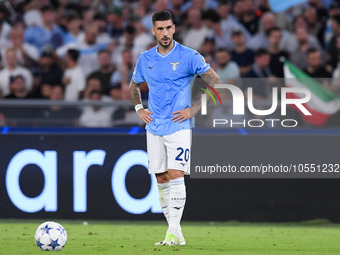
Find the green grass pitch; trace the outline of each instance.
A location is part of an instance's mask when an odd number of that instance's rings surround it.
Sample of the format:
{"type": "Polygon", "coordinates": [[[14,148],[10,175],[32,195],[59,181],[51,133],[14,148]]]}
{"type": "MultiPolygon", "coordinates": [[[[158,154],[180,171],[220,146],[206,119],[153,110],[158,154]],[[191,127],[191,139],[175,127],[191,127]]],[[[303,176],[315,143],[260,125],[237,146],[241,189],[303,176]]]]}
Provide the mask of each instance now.
{"type": "MultiPolygon", "coordinates": [[[[243,254],[255,255],[260,254],[283,254],[287,255],[294,254],[319,255],[340,254],[340,225],[321,220],[308,222],[284,224],[260,224],[229,222],[206,222],[198,223],[184,222],[182,226],[187,242],[187,246],[163,247],[154,246],[155,242],[163,239],[166,229],[165,222],[98,221],[88,221],[88,225],[82,225],[83,221],[55,220],[66,228],[68,235],[68,239],[65,249],[56,253],[61,254],[83,255],[90,254],[122,254],[126,255],[151,254],[243,254]]],[[[43,254],[47,253],[35,246],[34,237],[36,229],[44,220],[0,220],[0,255],[43,254]]]]}

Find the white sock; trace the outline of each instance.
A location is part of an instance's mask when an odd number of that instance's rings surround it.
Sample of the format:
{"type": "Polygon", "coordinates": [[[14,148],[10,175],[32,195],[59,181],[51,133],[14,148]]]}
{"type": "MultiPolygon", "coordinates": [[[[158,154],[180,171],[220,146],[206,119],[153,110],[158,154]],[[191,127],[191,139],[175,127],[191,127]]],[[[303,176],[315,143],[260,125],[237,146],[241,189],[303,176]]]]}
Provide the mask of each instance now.
{"type": "Polygon", "coordinates": [[[167,183],[158,183],[159,199],[163,212],[164,215],[169,225],[169,214],[168,205],[170,190],[170,182],[165,182],[167,183]]]}
{"type": "Polygon", "coordinates": [[[168,207],[170,219],[169,222],[169,227],[168,232],[175,235],[176,236],[181,236],[182,234],[180,223],[186,199],[186,188],[184,182],[184,177],[180,177],[182,178],[178,178],[171,180],[170,181],[170,186],[169,205],[168,207]]]}

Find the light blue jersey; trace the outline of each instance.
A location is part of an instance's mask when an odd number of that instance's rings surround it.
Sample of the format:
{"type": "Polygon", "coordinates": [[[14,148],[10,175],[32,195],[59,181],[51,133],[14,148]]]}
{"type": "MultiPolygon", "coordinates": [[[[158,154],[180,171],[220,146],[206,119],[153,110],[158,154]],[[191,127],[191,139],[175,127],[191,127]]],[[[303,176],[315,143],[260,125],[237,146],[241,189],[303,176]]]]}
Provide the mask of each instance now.
{"type": "Polygon", "coordinates": [[[155,135],[168,135],[183,129],[189,129],[193,127],[191,118],[180,123],[171,120],[173,111],[182,110],[191,106],[191,95],[190,80],[196,74],[200,75],[206,72],[211,67],[197,51],[184,46],[174,41],[174,47],[165,55],[158,53],[158,45],[140,55],[135,68],[132,79],[137,83],[146,82],[149,88],[149,108],[152,114],[153,121],[145,127],[149,132],[155,135]]]}

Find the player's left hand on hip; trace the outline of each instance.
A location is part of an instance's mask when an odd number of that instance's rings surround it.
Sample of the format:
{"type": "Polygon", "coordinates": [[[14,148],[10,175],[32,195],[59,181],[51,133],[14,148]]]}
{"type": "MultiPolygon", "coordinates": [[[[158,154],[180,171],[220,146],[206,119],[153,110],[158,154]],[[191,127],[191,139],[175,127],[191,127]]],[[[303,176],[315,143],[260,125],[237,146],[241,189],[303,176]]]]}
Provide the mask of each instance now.
{"type": "Polygon", "coordinates": [[[178,122],[180,123],[190,118],[191,118],[191,112],[190,108],[184,108],[186,109],[176,111],[172,113],[172,115],[176,115],[171,118],[171,120],[173,120],[175,122],[179,121],[178,122]]]}

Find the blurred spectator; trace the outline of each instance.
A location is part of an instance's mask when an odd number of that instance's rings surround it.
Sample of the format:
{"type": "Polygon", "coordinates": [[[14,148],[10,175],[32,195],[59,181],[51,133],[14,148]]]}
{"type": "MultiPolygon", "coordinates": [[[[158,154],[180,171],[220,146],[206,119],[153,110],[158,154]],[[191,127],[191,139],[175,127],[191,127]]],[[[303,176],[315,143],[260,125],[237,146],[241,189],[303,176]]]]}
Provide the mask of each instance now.
{"type": "MultiPolygon", "coordinates": [[[[122,53],[123,63],[122,67],[112,73],[110,84],[111,84],[111,89],[110,93],[113,98],[118,99],[128,100],[130,98],[129,87],[129,83],[132,77],[134,65],[133,67],[133,60],[132,53],[130,49],[125,49],[122,53]],[[121,90],[121,94],[120,99],[119,97],[118,88],[120,92],[121,90]]],[[[142,94],[142,98],[145,99],[145,98],[142,94]]]]}
{"type": "MultiPolygon", "coordinates": [[[[254,36],[251,39],[248,44],[249,48],[255,51],[260,48],[269,48],[268,34],[269,32],[272,28],[277,26],[275,15],[272,13],[268,12],[264,14],[263,15],[261,19],[262,26],[264,31],[259,32],[254,36]]],[[[286,36],[288,32],[283,31],[281,36],[286,36]]]]}
{"type": "Polygon", "coordinates": [[[122,10],[121,8],[117,6],[112,6],[108,11],[107,18],[108,24],[107,29],[111,37],[114,39],[120,38],[122,36],[123,32],[122,14],[122,10]]]}
{"type": "Polygon", "coordinates": [[[329,72],[333,73],[334,69],[338,67],[338,64],[340,60],[340,35],[338,35],[336,41],[336,54],[332,56],[331,55],[328,61],[327,60],[326,68],[329,72]]]}
{"type": "Polygon", "coordinates": [[[111,43],[112,39],[111,39],[109,34],[107,33],[106,32],[107,23],[106,22],[106,18],[103,14],[97,13],[94,17],[94,23],[98,28],[98,32],[96,40],[98,44],[105,43],[111,43]]]}
{"type": "Polygon", "coordinates": [[[44,99],[50,99],[52,92],[52,88],[54,87],[50,84],[46,83],[40,86],[40,91],[39,98],[44,99]]]}
{"type": "Polygon", "coordinates": [[[25,32],[25,41],[35,46],[41,52],[47,47],[55,49],[61,45],[62,43],[63,32],[61,28],[55,24],[55,17],[54,8],[46,6],[41,9],[43,22],[43,26],[37,26],[29,27],[25,32]]]}
{"type": "MultiPolygon", "coordinates": [[[[330,73],[326,70],[324,66],[321,65],[321,59],[320,61],[321,55],[321,54],[317,49],[311,48],[307,50],[307,66],[305,70],[303,71],[305,72],[310,76],[314,78],[331,78],[331,73],[330,73]]],[[[324,81],[324,79],[322,79],[318,81],[324,81]]]]}
{"type": "Polygon", "coordinates": [[[270,12],[271,8],[269,3],[268,0],[258,0],[257,3],[257,12],[259,16],[263,16],[261,15],[267,12],[270,12]]]}
{"type": "Polygon", "coordinates": [[[5,20],[5,10],[1,8],[0,9],[0,47],[2,47],[8,45],[9,39],[11,32],[12,28],[11,27],[5,20]]]}
{"type": "Polygon", "coordinates": [[[218,67],[216,70],[216,72],[219,76],[221,79],[223,83],[233,83],[235,79],[240,77],[240,72],[239,68],[235,62],[231,60],[231,56],[228,50],[226,49],[221,48],[217,51],[216,55],[218,67]]]}
{"type": "MultiPolygon", "coordinates": [[[[153,25],[152,23],[152,19],[153,13],[155,12],[169,9],[168,3],[167,0],[157,0],[154,2],[154,12],[151,13],[148,14],[143,17],[142,23],[148,33],[149,32],[151,35],[151,29],[153,25]]],[[[183,12],[183,9],[182,10],[183,12]]]]}
{"type": "Polygon", "coordinates": [[[85,29],[85,36],[83,41],[78,42],[74,43],[70,43],[59,48],[58,48],[56,52],[59,57],[64,57],[68,49],[75,49],[79,50],[80,54],[80,59],[79,57],[78,65],[82,68],[85,75],[86,76],[95,71],[99,69],[98,54],[99,51],[105,49],[109,46],[109,43],[98,43],[97,41],[98,27],[94,24],[88,25],[85,29]]]}
{"type": "Polygon", "coordinates": [[[336,14],[338,15],[334,15],[332,19],[332,27],[333,35],[331,39],[330,40],[328,50],[328,54],[330,57],[335,55],[337,53],[336,44],[336,39],[339,34],[340,36],[340,14],[336,14]]]}
{"type": "Polygon", "coordinates": [[[31,92],[34,98],[41,98],[41,82],[40,69],[37,67],[35,67],[31,69],[33,77],[33,83],[32,87],[31,92]]]}
{"type": "MultiPolygon", "coordinates": [[[[37,108],[33,106],[29,106],[25,105],[23,106],[18,105],[13,105],[10,107],[4,107],[2,111],[4,119],[2,121],[6,120],[6,124],[10,126],[31,125],[32,121],[36,119],[37,115],[37,108]]],[[[11,93],[4,98],[10,100],[14,99],[18,100],[25,99],[32,99],[33,97],[31,93],[27,89],[25,85],[25,78],[21,75],[14,75],[10,77],[10,85],[11,93]]]]}
{"type": "Polygon", "coordinates": [[[42,15],[40,10],[45,6],[47,6],[50,4],[49,0],[33,0],[31,1],[27,1],[27,5],[26,3],[24,10],[25,10],[23,17],[26,27],[37,26],[42,26],[43,24],[42,15]]]}
{"type": "Polygon", "coordinates": [[[336,68],[334,70],[332,74],[332,79],[333,77],[330,88],[329,89],[335,93],[338,93],[336,94],[340,95],[340,61],[339,61],[336,68]]]}
{"type": "Polygon", "coordinates": [[[8,49],[7,49],[5,54],[7,66],[0,71],[0,89],[2,93],[3,98],[4,97],[10,94],[10,90],[9,86],[10,76],[17,75],[21,75],[24,77],[25,81],[26,88],[29,92],[31,90],[33,82],[33,79],[32,74],[27,68],[19,66],[18,63],[16,54],[16,50],[14,48],[10,48],[8,49]]]}
{"type": "Polygon", "coordinates": [[[95,78],[100,80],[102,87],[103,94],[109,95],[110,93],[110,80],[113,72],[115,68],[114,67],[111,63],[110,54],[110,52],[106,50],[101,50],[98,54],[100,69],[90,74],[87,78],[87,80],[92,79],[90,78],[95,78]]]}
{"type": "Polygon", "coordinates": [[[324,28],[324,20],[321,20],[321,17],[318,17],[316,8],[312,7],[308,7],[304,12],[304,17],[305,17],[307,22],[307,26],[309,34],[313,35],[318,38],[318,39],[321,45],[323,41],[323,40],[322,36],[324,28]]]}
{"type": "MultiPolygon", "coordinates": [[[[276,24],[276,26],[283,30],[292,31],[292,26],[291,22],[292,18],[289,14],[292,10],[293,9],[290,9],[283,12],[274,13],[276,24]]],[[[257,0],[257,5],[256,3],[257,8],[256,13],[258,17],[262,17],[263,15],[264,14],[271,11],[271,8],[268,0],[257,0]]],[[[263,31],[263,26],[261,22],[259,24],[259,31],[263,31]]]]}
{"type": "Polygon", "coordinates": [[[203,44],[200,50],[199,51],[205,58],[207,63],[211,63],[214,62],[215,58],[215,39],[212,37],[206,37],[204,40],[203,44]]]}
{"type": "Polygon", "coordinates": [[[265,99],[271,98],[273,84],[276,82],[275,76],[272,73],[269,66],[270,60],[270,55],[268,51],[263,48],[259,48],[255,53],[255,62],[251,70],[246,74],[245,78],[253,78],[246,80],[246,87],[253,87],[253,96],[254,100],[265,99]]]}
{"type": "Polygon", "coordinates": [[[254,0],[244,0],[243,3],[243,13],[242,18],[240,21],[242,25],[246,28],[251,35],[255,35],[258,31],[259,25],[259,18],[256,14],[255,11],[254,0]]]}
{"type": "Polygon", "coordinates": [[[51,90],[50,100],[57,102],[46,109],[44,109],[40,112],[39,121],[39,126],[50,127],[71,127],[75,125],[76,119],[79,115],[78,109],[71,107],[64,107],[57,103],[64,99],[64,90],[63,86],[59,85],[54,85],[51,90]]]}
{"type": "Polygon", "coordinates": [[[67,22],[66,26],[67,30],[68,31],[63,34],[63,43],[66,44],[77,42],[83,40],[84,36],[85,36],[83,30],[82,32],[80,28],[81,26],[81,20],[78,13],[74,11],[71,11],[66,17],[67,22]]]}
{"type": "Polygon", "coordinates": [[[138,2],[140,7],[144,8],[143,9],[144,14],[143,17],[146,15],[147,15],[153,12],[153,0],[141,0],[139,1],[138,2]]]}
{"type": "Polygon", "coordinates": [[[325,24],[327,20],[328,16],[328,14],[325,8],[324,7],[322,0],[309,0],[308,2],[309,6],[315,9],[316,11],[316,16],[319,22],[323,24],[325,24]]]}
{"type": "Polygon", "coordinates": [[[308,34],[308,26],[306,18],[302,15],[298,15],[294,17],[293,22],[294,33],[291,33],[281,38],[280,47],[281,49],[286,51],[291,54],[294,52],[298,51],[299,45],[299,40],[297,39],[296,32],[299,28],[302,28],[307,31],[308,41],[311,47],[316,48],[321,50],[321,46],[317,38],[313,35],[308,34]]]}
{"type": "Polygon", "coordinates": [[[189,0],[183,5],[182,10],[184,12],[188,10],[190,8],[197,8],[201,10],[212,9],[217,9],[218,5],[216,0],[189,0]]]}
{"type": "MultiPolygon", "coordinates": [[[[310,40],[310,38],[306,29],[306,28],[301,27],[297,29],[295,33],[298,44],[298,45],[295,49],[291,47],[289,58],[291,62],[301,69],[305,69],[307,66],[307,51],[309,48],[313,48],[318,49],[321,53],[323,49],[319,48],[319,45],[317,41],[310,40]]],[[[324,60],[321,62],[324,63],[324,60]]]]}
{"type": "Polygon", "coordinates": [[[80,98],[81,94],[85,89],[86,84],[85,83],[85,76],[82,70],[78,65],[77,62],[79,57],[79,53],[76,49],[71,49],[67,51],[65,58],[66,63],[68,68],[65,71],[63,75],[62,82],[64,84],[65,88],[65,101],[76,101],[80,98]]]}
{"type": "Polygon", "coordinates": [[[283,61],[284,59],[288,59],[289,54],[286,51],[280,50],[279,45],[280,47],[280,41],[282,37],[282,34],[280,29],[276,27],[273,27],[268,33],[269,47],[270,61],[269,65],[270,69],[275,76],[279,78],[283,78],[284,77],[283,66],[283,61]]]}
{"type": "Polygon", "coordinates": [[[133,58],[134,62],[136,62],[140,54],[146,50],[149,44],[153,43],[156,45],[154,38],[154,37],[147,33],[144,27],[141,22],[141,17],[135,15],[131,17],[131,20],[132,24],[135,28],[135,33],[133,43],[133,50],[132,48],[133,58]]]}
{"type": "Polygon", "coordinates": [[[240,72],[241,77],[245,77],[243,76],[250,71],[254,62],[254,52],[251,50],[247,48],[244,33],[240,30],[237,29],[232,31],[232,40],[235,46],[234,50],[231,53],[231,57],[234,62],[239,66],[240,72]]]}
{"type": "Polygon", "coordinates": [[[203,23],[201,19],[201,12],[200,10],[196,8],[197,9],[189,9],[188,12],[188,20],[191,27],[182,37],[183,37],[183,43],[186,47],[187,46],[196,50],[200,49],[203,43],[205,38],[211,36],[212,34],[212,30],[203,25],[203,23]]]}
{"type": "Polygon", "coordinates": [[[169,10],[172,14],[174,18],[174,21],[176,25],[180,23],[181,23],[181,17],[183,13],[183,9],[182,9],[184,2],[184,0],[170,0],[170,5],[169,10]]]}
{"type": "Polygon", "coordinates": [[[217,11],[219,14],[221,18],[221,22],[228,22],[229,19],[236,21],[238,20],[231,14],[231,5],[232,1],[230,0],[219,0],[218,2],[218,6],[217,11]]]}
{"type": "Polygon", "coordinates": [[[5,55],[6,49],[10,48],[14,48],[16,52],[17,59],[19,64],[27,67],[31,67],[36,63],[39,61],[40,56],[39,52],[37,48],[31,44],[24,42],[24,30],[19,27],[15,27],[17,28],[13,28],[11,34],[9,44],[4,47],[1,50],[1,54],[4,67],[6,64],[6,60],[5,55]]]}
{"type": "Polygon", "coordinates": [[[233,2],[232,11],[233,15],[237,21],[241,21],[242,20],[243,10],[243,0],[236,0],[233,2]]]}
{"type": "Polygon", "coordinates": [[[40,73],[41,79],[41,83],[48,83],[53,85],[56,84],[61,84],[61,80],[63,73],[59,66],[55,63],[52,52],[48,50],[42,52],[39,62],[40,73]]]}
{"type": "Polygon", "coordinates": [[[204,21],[205,25],[209,28],[213,30],[213,36],[215,40],[216,47],[219,48],[226,48],[231,51],[234,47],[233,43],[231,39],[231,33],[233,30],[240,29],[244,34],[247,40],[251,37],[248,31],[240,24],[239,23],[232,20],[228,20],[228,22],[225,22],[221,23],[221,18],[219,14],[214,10],[213,9],[209,9],[203,13],[202,18],[204,21]]]}
{"type": "Polygon", "coordinates": [[[111,57],[111,61],[113,64],[113,65],[117,67],[123,65],[122,54],[121,54],[124,49],[129,48],[133,48],[133,44],[136,31],[135,27],[131,25],[128,25],[124,30],[123,36],[119,38],[120,39],[116,41],[115,46],[112,52],[111,57]]]}
{"type": "MultiPolygon", "coordinates": [[[[81,9],[82,13],[81,14],[82,18],[83,16],[82,21],[82,26],[85,27],[94,23],[94,20],[95,10],[89,7],[82,6],[81,9]]],[[[85,1],[81,2],[84,3],[84,2],[85,1]]]]}
{"type": "Polygon", "coordinates": [[[23,76],[21,75],[15,75],[10,77],[10,87],[11,93],[4,98],[9,99],[27,99],[32,98],[32,96],[28,91],[25,85],[25,80],[23,76]]]}
{"type": "Polygon", "coordinates": [[[89,98],[90,94],[91,91],[96,90],[101,92],[102,94],[102,86],[100,80],[96,78],[90,78],[92,79],[88,79],[87,82],[86,87],[84,93],[84,97],[82,98],[89,98]]]}
{"type": "MultiPolygon", "coordinates": [[[[102,0],[95,3],[96,4],[96,8],[98,12],[103,13],[107,12],[105,11],[107,10],[111,7],[112,3],[112,1],[110,0],[102,0]]],[[[91,2],[90,0],[89,2],[91,2]]]]}
{"type": "MultiPolygon", "coordinates": [[[[86,106],[84,107],[81,115],[79,120],[80,126],[87,127],[111,127],[112,125],[112,116],[114,111],[114,107],[112,106],[108,106],[95,105],[91,106],[86,106]]],[[[93,90],[89,92],[89,97],[84,99],[84,102],[91,102],[106,103],[113,102],[113,99],[108,96],[104,95],[102,95],[100,90],[93,90]]]]}
{"type": "Polygon", "coordinates": [[[333,1],[328,11],[328,18],[325,24],[324,32],[323,37],[323,45],[324,49],[328,50],[329,43],[331,39],[333,34],[332,27],[332,19],[334,15],[340,14],[340,2],[334,1],[333,1]]]}

